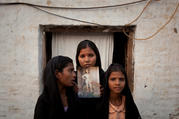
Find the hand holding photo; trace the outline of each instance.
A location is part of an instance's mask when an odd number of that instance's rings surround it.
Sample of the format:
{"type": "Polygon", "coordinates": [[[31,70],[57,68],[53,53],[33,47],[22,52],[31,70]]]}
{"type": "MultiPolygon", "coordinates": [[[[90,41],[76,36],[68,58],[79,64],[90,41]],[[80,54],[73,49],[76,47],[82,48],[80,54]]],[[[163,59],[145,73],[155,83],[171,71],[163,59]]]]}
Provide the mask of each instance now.
{"type": "Polygon", "coordinates": [[[100,91],[99,76],[99,67],[93,67],[85,68],[81,68],[79,67],[77,71],[78,85],[79,89],[78,92],[78,96],[81,98],[95,98],[100,97],[100,91]]]}

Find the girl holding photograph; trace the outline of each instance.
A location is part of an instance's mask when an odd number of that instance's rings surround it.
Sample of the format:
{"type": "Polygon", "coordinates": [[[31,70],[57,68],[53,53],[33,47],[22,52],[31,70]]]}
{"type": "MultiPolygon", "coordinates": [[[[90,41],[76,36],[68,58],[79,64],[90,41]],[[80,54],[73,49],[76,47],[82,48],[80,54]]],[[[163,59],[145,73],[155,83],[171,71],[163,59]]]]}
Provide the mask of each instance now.
{"type": "MultiPolygon", "coordinates": [[[[101,67],[101,60],[99,51],[95,44],[92,41],[88,40],[84,40],[79,43],[77,47],[76,60],[77,67],[84,68],[95,67],[93,66],[99,67],[100,86],[101,94],[102,96],[104,85],[104,72],[102,68],[101,67]]],[[[80,98],[80,117],[78,118],[88,119],[92,119],[94,115],[94,111],[97,103],[99,103],[100,99],[100,97],[98,98],[80,98]]]]}

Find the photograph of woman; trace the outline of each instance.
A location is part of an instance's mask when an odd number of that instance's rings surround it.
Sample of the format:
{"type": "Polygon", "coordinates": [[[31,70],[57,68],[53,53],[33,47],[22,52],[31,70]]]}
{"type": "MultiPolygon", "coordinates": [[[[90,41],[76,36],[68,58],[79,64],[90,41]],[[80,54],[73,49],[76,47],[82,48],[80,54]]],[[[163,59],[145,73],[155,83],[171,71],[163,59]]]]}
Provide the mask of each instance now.
{"type": "Polygon", "coordinates": [[[99,68],[97,67],[91,67],[87,68],[78,68],[77,74],[78,74],[77,76],[78,80],[77,78],[78,82],[77,82],[78,84],[78,95],[80,99],[80,97],[83,98],[99,98],[100,96],[100,90],[99,75],[99,68]]]}

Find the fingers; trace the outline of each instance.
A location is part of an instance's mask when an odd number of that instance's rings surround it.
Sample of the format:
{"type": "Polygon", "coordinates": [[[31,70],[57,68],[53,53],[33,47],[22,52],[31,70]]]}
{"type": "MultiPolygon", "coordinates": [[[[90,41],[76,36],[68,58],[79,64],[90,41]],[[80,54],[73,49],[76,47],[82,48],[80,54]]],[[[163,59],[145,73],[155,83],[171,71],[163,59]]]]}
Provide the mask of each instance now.
{"type": "Polygon", "coordinates": [[[74,81],[72,81],[73,85],[76,86],[77,86],[77,83],[74,81]]]}
{"type": "Polygon", "coordinates": [[[100,95],[102,96],[104,92],[104,89],[102,85],[100,85],[100,95]]]}
{"type": "Polygon", "coordinates": [[[73,81],[73,86],[74,84],[73,90],[74,88],[75,93],[78,93],[78,87],[77,83],[73,81]]]}

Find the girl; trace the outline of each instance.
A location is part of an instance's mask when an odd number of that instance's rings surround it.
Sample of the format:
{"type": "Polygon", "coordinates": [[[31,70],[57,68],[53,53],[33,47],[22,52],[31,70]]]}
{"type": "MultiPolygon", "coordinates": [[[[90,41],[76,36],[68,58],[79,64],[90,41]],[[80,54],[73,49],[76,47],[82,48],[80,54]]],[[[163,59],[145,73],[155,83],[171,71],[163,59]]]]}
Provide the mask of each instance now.
{"type": "Polygon", "coordinates": [[[43,73],[43,83],[44,87],[43,92],[38,99],[35,109],[34,119],[68,119],[72,118],[73,114],[73,105],[75,105],[76,99],[76,97],[74,91],[73,92],[74,81],[76,77],[76,73],[75,75],[74,70],[72,59],[69,58],[64,56],[57,56],[53,58],[48,62],[46,67],[43,73]]]}
{"type": "Polygon", "coordinates": [[[128,86],[128,82],[126,73],[124,69],[121,65],[117,64],[111,64],[106,72],[105,77],[106,75],[106,87],[105,85],[103,100],[101,104],[97,106],[96,115],[96,119],[141,119],[139,112],[135,104],[129,88],[128,86]]]}
{"type": "Polygon", "coordinates": [[[104,72],[101,66],[101,60],[99,51],[95,44],[92,41],[88,40],[83,40],[85,41],[81,41],[78,45],[77,48],[76,59],[76,63],[77,67],[88,68],[88,67],[97,66],[99,67],[100,81],[100,83],[103,88],[104,84],[104,72]]]}
{"type": "MultiPolygon", "coordinates": [[[[84,40],[79,43],[77,47],[76,60],[77,67],[86,68],[94,66],[98,66],[99,68],[100,81],[101,89],[101,93],[102,95],[104,84],[104,72],[101,67],[101,61],[100,54],[97,47],[96,46],[93,42],[88,40],[84,40]]],[[[92,119],[93,117],[96,105],[100,100],[100,98],[84,98],[80,99],[81,104],[80,107],[80,117],[78,118],[88,119],[92,119]]]]}

